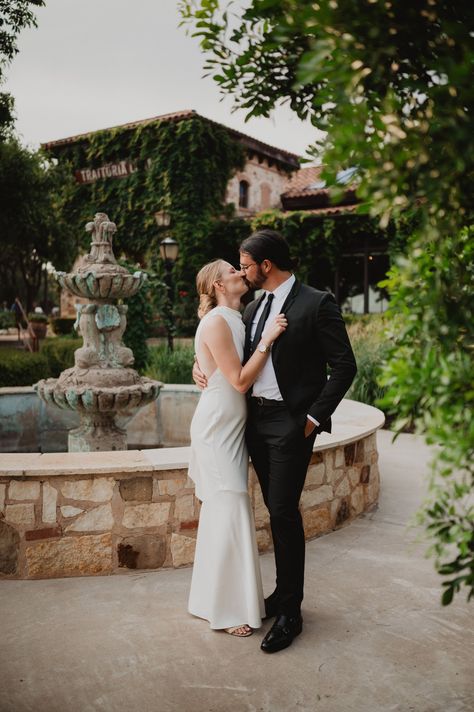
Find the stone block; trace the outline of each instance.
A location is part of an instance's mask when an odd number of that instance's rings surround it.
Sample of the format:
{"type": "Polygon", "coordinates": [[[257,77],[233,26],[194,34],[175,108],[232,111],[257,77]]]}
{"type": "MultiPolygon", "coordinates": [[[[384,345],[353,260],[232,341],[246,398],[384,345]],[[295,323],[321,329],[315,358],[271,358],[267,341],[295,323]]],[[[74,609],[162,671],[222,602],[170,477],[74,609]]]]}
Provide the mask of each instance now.
{"type": "Polygon", "coordinates": [[[358,463],[362,463],[364,462],[365,454],[365,439],[361,439],[363,440],[359,440],[356,444],[355,457],[355,462],[358,463]]]}
{"type": "Polygon", "coordinates": [[[362,513],[365,508],[365,502],[364,487],[360,485],[354,489],[351,495],[350,500],[351,507],[353,511],[356,515],[362,513]]]}
{"type": "Polygon", "coordinates": [[[118,556],[119,566],[131,569],[154,569],[162,567],[166,557],[166,540],[160,537],[145,535],[133,536],[123,538],[118,544],[117,550],[118,556]]]}
{"type": "Polygon", "coordinates": [[[305,483],[305,486],[320,485],[324,483],[325,479],[325,466],[323,462],[319,464],[311,465],[309,466],[305,483]]]}
{"type": "Polygon", "coordinates": [[[325,485],[313,490],[304,490],[301,498],[301,502],[303,509],[308,509],[317,505],[328,501],[332,499],[333,495],[333,491],[331,487],[327,485],[325,485]]]}
{"type": "Polygon", "coordinates": [[[334,458],[334,464],[335,468],[340,468],[344,467],[345,463],[344,448],[340,447],[339,447],[335,449],[334,458]]]}
{"type": "Polygon", "coordinates": [[[94,478],[92,477],[88,479],[67,481],[62,483],[60,487],[62,493],[65,498],[82,501],[105,502],[112,498],[115,481],[113,478],[94,478]]]}
{"type": "Polygon", "coordinates": [[[120,495],[124,501],[132,501],[151,502],[153,490],[153,483],[151,475],[150,477],[135,477],[128,479],[121,480],[119,485],[120,495]]]}
{"type": "Polygon", "coordinates": [[[68,518],[73,517],[84,512],[85,510],[83,509],[68,505],[63,505],[65,506],[61,506],[61,513],[64,517],[68,518]]]}
{"type": "Polygon", "coordinates": [[[272,539],[270,534],[267,529],[258,529],[256,532],[256,536],[257,544],[259,552],[265,552],[271,547],[272,543],[272,539]]]}
{"type": "Polygon", "coordinates": [[[113,527],[114,521],[111,504],[103,504],[87,511],[80,515],[70,524],[65,529],[66,532],[74,531],[78,532],[91,531],[104,531],[109,530],[113,527]]]}
{"type": "Polygon", "coordinates": [[[56,523],[56,510],[58,491],[48,483],[46,481],[43,485],[42,510],[42,521],[46,523],[56,523]]]}
{"type": "Polygon", "coordinates": [[[335,485],[341,478],[344,474],[344,467],[339,468],[335,468],[334,466],[333,457],[328,458],[328,462],[326,468],[326,480],[328,484],[335,485]]]}
{"type": "Polygon", "coordinates": [[[360,482],[360,475],[361,477],[360,469],[357,467],[350,467],[347,471],[347,475],[349,479],[351,486],[354,487],[360,482]]]}
{"type": "Polygon", "coordinates": [[[360,477],[360,482],[363,484],[368,484],[370,480],[370,473],[371,469],[370,465],[365,465],[361,468],[360,477]]]}
{"type": "Polygon", "coordinates": [[[318,451],[313,453],[310,460],[311,465],[312,464],[319,464],[323,463],[324,459],[324,453],[320,451],[318,451]]]}
{"type": "Polygon", "coordinates": [[[187,484],[187,480],[179,479],[167,479],[161,480],[155,479],[153,485],[153,500],[161,496],[174,496],[183,489],[193,486],[192,480],[189,480],[191,484],[187,484]]]}
{"type": "Polygon", "coordinates": [[[4,522],[0,520],[0,572],[4,574],[15,574],[17,571],[20,541],[20,535],[15,529],[4,522]]]}
{"type": "Polygon", "coordinates": [[[57,526],[53,527],[39,529],[35,529],[25,532],[25,539],[28,541],[43,539],[52,538],[56,538],[62,535],[61,527],[57,526]]]}
{"type": "Polygon", "coordinates": [[[0,483],[0,512],[3,512],[4,510],[5,505],[6,485],[5,483],[0,483]]]}
{"type": "Polygon", "coordinates": [[[195,519],[194,502],[194,497],[191,493],[190,494],[177,497],[175,503],[175,516],[179,521],[183,522],[195,519]]]}
{"type": "Polygon", "coordinates": [[[336,498],[331,501],[330,505],[331,521],[333,528],[336,524],[337,516],[341,501],[340,499],[336,498]]]}
{"type": "Polygon", "coordinates": [[[16,504],[6,505],[5,514],[5,521],[21,526],[30,526],[34,524],[35,520],[34,503],[30,503],[28,504],[16,504]]]}
{"type": "Polygon", "coordinates": [[[171,537],[171,552],[173,564],[175,568],[193,563],[196,543],[196,539],[179,534],[173,533],[171,537]]]}
{"type": "Polygon", "coordinates": [[[355,460],[355,443],[350,443],[352,444],[349,444],[344,447],[344,451],[345,465],[347,466],[351,466],[354,464],[355,460]]]}
{"type": "Polygon", "coordinates": [[[40,494],[40,481],[25,481],[11,480],[9,487],[8,496],[10,500],[36,500],[40,494]]]}
{"type": "Polygon", "coordinates": [[[377,450],[376,443],[376,433],[373,433],[365,439],[365,456],[367,457],[368,454],[373,452],[377,450]]]}
{"type": "Polygon", "coordinates": [[[372,475],[368,485],[364,485],[365,495],[365,501],[367,507],[373,504],[377,501],[379,494],[379,483],[378,472],[376,473],[372,470],[372,475]]]}
{"type": "Polygon", "coordinates": [[[25,552],[28,576],[34,578],[45,578],[62,576],[77,575],[108,574],[112,571],[112,540],[110,532],[99,535],[89,535],[77,537],[64,537],[60,539],[47,541],[27,547],[25,552]]]}
{"type": "Polygon", "coordinates": [[[170,502],[163,502],[159,503],[150,503],[135,505],[126,505],[122,525],[127,528],[134,528],[155,527],[163,525],[168,521],[171,504],[170,502]]]}
{"type": "Polygon", "coordinates": [[[196,530],[197,532],[198,524],[199,524],[198,519],[194,519],[194,520],[185,521],[180,523],[180,530],[196,530]]]}
{"type": "Polygon", "coordinates": [[[351,490],[349,479],[346,475],[344,477],[338,485],[336,489],[335,490],[335,495],[338,497],[343,497],[349,495],[351,490]]]}
{"type": "Polygon", "coordinates": [[[331,529],[331,517],[329,509],[325,507],[323,508],[307,510],[303,512],[303,522],[306,538],[313,537],[319,534],[325,533],[331,529]]]}
{"type": "Polygon", "coordinates": [[[350,499],[346,498],[340,501],[339,506],[336,513],[335,521],[335,525],[338,526],[342,525],[346,520],[350,518],[350,505],[349,500],[350,499]]]}

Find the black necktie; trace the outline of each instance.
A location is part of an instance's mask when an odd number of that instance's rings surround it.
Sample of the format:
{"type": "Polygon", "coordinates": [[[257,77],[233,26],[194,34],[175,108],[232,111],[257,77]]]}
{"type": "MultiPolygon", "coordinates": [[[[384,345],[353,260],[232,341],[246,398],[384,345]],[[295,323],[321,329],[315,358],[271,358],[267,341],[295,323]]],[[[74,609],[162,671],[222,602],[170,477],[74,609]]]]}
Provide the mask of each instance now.
{"type": "Polygon", "coordinates": [[[257,325],[254,337],[252,341],[250,352],[252,354],[257,347],[261,339],[265,324],[267,320],[271,307],[272,302],[274,297],[274,294],[270,292],[268,296],[261,315],[257,325]]]}

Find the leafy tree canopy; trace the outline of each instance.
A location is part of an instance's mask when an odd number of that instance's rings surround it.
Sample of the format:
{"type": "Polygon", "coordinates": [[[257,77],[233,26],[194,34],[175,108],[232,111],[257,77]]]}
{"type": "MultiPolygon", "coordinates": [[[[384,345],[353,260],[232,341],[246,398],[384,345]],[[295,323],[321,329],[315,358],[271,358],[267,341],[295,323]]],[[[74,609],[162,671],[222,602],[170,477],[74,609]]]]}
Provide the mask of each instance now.
{"type": "Polygon", "coordinates": [[[0,278],[3,289],[9,289],[11,298],[13,290],[22,292],[30,309],[40,287],[44,265],[51,261],[58,270],[67,266],[74,255],[74,242],[69,227],[62,219],[62,195],[59,191],[72,180],[61,168],[46,164],[41,153],[29,150],[21,146],[14,138],[0,142],[0,233],[1,237],[0,278]]]}
{"type": "Polygon", "coordinates": [[[436,232],[463,226],[471,209],[471,186],[474,172],[474,132],[472,128],[474,44],[471,31],[474,24],[474,4],[441,0],[415,0],[409,3],[380,0],[252,0],[245,9],[220,0],[181,0],[180,7],[184,22],[191,24],[207,56],[205,69],[212,74],[224,92],[234,95],[236,107],[245,109],[247,116],[268,116],[277,103],[288,102],[301,119],[309,118],[316,127],[327,132],[327,142],[315,146],[327,167],[325,176],[333,180],[339,168],[358,167],[360,181],[359,196],[370,203],[371,213],[382,216],[382,224],[387,224],[391,214],[404,210],[409,204],[418,203],[426,220],[436,232]]]}
{"type": "MultiPolygon", "coordinates": [[[[0,86],[5,80],[5,72],[8,65],[18,51],[16,43],[18,35],[22,29],[31,26],[37,26],[32,6],[40,7],[44,6],[44,0],[0,0],[0,86]]],[[[0,139],[4,138],[13,126],[13,97],[8,93],[0,91],[0,139]]]]}

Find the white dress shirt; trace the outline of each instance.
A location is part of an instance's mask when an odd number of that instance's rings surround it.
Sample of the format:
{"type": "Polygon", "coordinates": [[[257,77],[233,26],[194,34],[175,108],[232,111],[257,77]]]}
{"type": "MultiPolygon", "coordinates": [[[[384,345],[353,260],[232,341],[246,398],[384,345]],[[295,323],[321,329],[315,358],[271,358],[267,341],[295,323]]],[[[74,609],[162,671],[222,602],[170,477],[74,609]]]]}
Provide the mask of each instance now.
{"type": "MultiPolygon", "coordinates": [[[[265,365],[254,383],[252,394],[256,397],[262,397],[273,400],[283,400],[277,381],[272,359],[270,356],[265,365]]],[[[274,297],[265,326],[267,326],[281,311],[282,307],[292,288],[295,282],[295,276],[291,275],[288,279],[277,287],[273,292],[274,297]]],[[[251,338],[253,341],[259,319],[267,301],[265,297],[256,312],[251,327],[251,338]]],[[[309,415],[306,416],[317,425],[320,423],[309,415]]],[[[264,290],[267,296],[270,293],[266,290],[264,290]]]]}

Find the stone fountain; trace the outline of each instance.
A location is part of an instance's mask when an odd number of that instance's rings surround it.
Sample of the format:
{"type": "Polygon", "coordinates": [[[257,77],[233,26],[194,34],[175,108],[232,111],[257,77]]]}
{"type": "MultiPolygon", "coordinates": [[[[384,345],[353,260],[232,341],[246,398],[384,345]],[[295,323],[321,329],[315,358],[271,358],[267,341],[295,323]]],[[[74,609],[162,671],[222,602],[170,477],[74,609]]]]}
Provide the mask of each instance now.
{"type": "Polygon", "coordinates": [[[117,263],[112,250],[112,238],[117,226],[103,213],[97,213],[93,221],[86,224],[86,230],[92,233],[91,248],[74,273],[57,272],[56,277],[61,286],[77,296],[87,298],[89,303],[78,307],[76,326],[83,339],[83,346],[75,351],[75,366],[63,371],[58,379],[44,379],[35,384],[36,391],[45,402],[60,408],[76,410],[80,415],[80,426],[69,433],[68,448],[69,452],[120,450],[127,450],[127,432],[116,423],[116,416],[138,409],[157,398],[162,384],[156,381],[142,377],[132,368],[134,361],[133,351],[123,345],[122,338],[126,328],[127,306],[117,302],[136,294],[147,278],[146,273],[138,271],[133,274],[117,263]]]}

